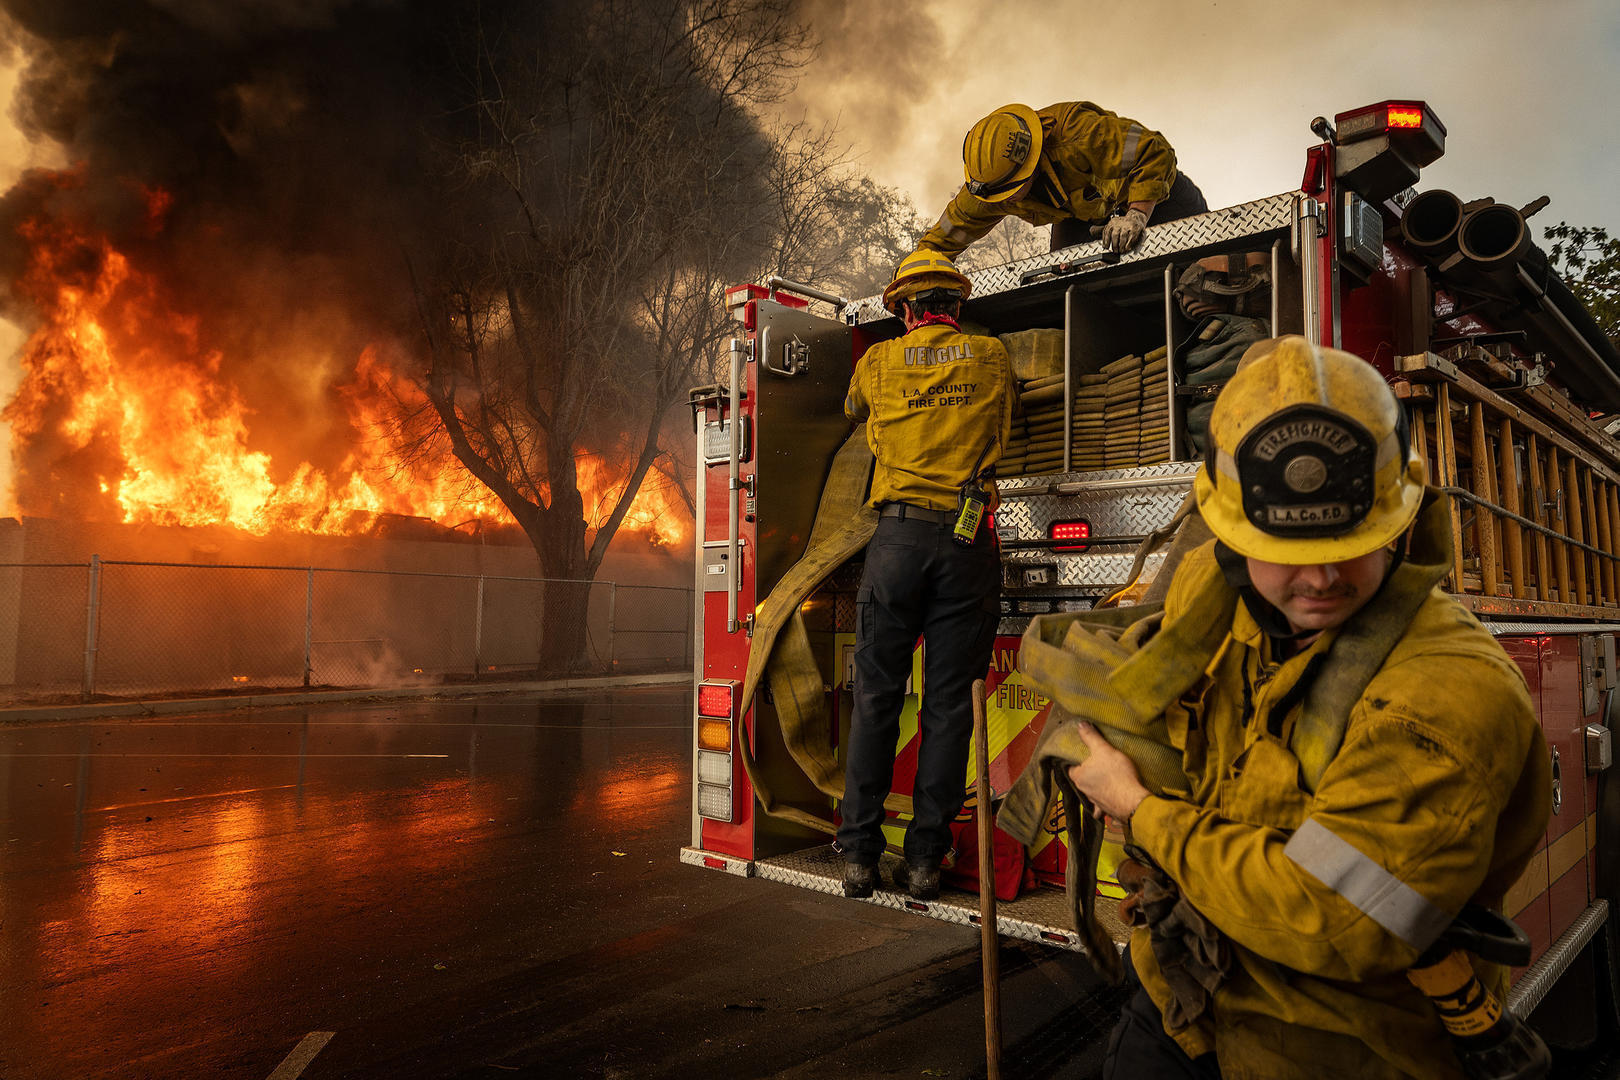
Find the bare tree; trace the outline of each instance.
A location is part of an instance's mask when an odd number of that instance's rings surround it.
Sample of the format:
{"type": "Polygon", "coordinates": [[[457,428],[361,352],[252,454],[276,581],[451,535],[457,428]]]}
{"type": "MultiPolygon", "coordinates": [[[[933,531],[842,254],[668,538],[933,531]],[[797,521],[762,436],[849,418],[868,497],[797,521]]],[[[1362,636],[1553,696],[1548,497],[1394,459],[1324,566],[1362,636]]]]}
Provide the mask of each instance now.
{"type": "Polygon", "coordinates": [[[515,4],[498,17],[486,6],[471,29],[470,98],[460,137],[447,143],[445,210],[428,245],[411,256],[424,343],[419,379],[429,405],[408,420],[422,441],[444,440],[463,465],[507,506],[534,546],[545,576],[577,583],[550,587],[540,661],[551,670],[573,667],[582,655],[588,585],[656,458],[663,416],[717,357],[721,339],[735,331],[723,313],[723,287],[771,270],[824,281],[849,268],[860,230],[838,227],[863,196],[888,206],[896,196],[854,178],[836,153],[832,134],[767,130],[758,114],[785,90],[813,44],[786,0],[593,0],[556,16],[515,4]],[[592,531],[585,518],[576,455],[591,451],[626,462],[625,482],[605,519],[592,531]]]}
{"type": "Polygon", "coordinates": [[[1050,226],[1038,227],[1012,215],[1007,215],[987,236],[964,251],[957,261],[962,269],[971,271],[1012,262],[1048,253],[1050,226]]]}

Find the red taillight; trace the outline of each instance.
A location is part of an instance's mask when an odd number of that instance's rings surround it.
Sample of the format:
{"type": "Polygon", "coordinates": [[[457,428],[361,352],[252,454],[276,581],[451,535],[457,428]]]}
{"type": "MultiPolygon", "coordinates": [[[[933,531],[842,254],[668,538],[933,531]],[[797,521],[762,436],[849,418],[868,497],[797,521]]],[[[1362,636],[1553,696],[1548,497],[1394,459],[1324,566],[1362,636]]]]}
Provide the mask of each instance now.
{"type": "Polygon", "coordinates": [[[729,720],[733,718],[733,707],[735,682],[713,683],[705,682],[698,685],[698,714],[702,717],[729,720]]]}
{"type": "MultiPolygon", "coordinates": [[[[1090,527],[1088,521],[1056,521],[1049,526],[1049,539],[1061,541],[1086,540],[1090,538],[1090,527]]],[[[1053,552],[1070,552],[1085,551],[1089,545],[1082,543],[1064,546],[1053,546],[1053,552]]]]}

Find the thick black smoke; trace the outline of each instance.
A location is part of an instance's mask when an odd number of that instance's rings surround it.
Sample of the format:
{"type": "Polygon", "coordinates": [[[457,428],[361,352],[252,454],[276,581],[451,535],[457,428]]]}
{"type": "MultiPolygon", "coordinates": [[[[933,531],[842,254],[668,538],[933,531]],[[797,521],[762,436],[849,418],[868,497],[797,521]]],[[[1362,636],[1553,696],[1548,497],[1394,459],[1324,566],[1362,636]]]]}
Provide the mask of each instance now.
{"type": "MultiPolygon", "coordinates": [[[[416,283],[462,251],[488,249],[491,237],[528,227],[501,200],[504,178],[479,168],[477,146],[489,146],[491,115],[519,128],[534,118],[511,102],[531,91],[538,110],[605,113],[601,125],[552,125],[571,134],[526,150],[535,175],[556,190],[528,193],[536,204],[567,209],[571,183],[613,173],[612,162],[590,162],[591,140],[617,121],[589,90],[615,79],[613,108],[678,84],[692,97],[657,141],[679,145],[681,120],[736,132],[701,182],[715,185],[714,213],[739,191],[763,141],[760,129],[732,96],[711,95],[679,71],[701,61],[661,53],[648,24],[685,26],[683,0],[607,0],[552,6],[533,0],[482,0],[478,4],[422,0],[0,0],[1,29],[27,56],[15,117],[28,134],[61,143],[71,164],[65,175],[32,172],[0,199],[0,304],[25,328],[38,319],[36,299],[16,289],[36,237],[18,229],[29,221],[68,223],[109,239],[137,270],[160,282],[174,309],[196,316],[196,346],[186,363],[218,364],[217,379],[248,403],[248,443],[290,467],[303,460],[330,472],[354,444],[339,402],[362,349],[379,345],[405,356],[423,344],[423,317],[416,283]],[[596,74],[569,68],[576,56],[596,74]]],[[[70,449],[39,446],[17,462],[19,490],[62,470],[70,449]]],[[[101,251],[87,244],[70,255],[65,273],[94,277],[101,251]]],[[[634,207],[622,215],[624,229],[638,229],[634,207]]],[[[707,45],[725,62],[725,41],[707,45]]]]}
{"type": "MultiPolygon", "coordinates": [[[[364,346],[408,332],[411,299],[402,256],[439,201],[427,167],[432,148],[453,135],[454,107],[467,93],[451,38],[462,30],[446,14],[462,5],[364,0],[4,0],[3,9],[28,59],[15,114],[26,133],[55,140],[65,148],[71,176],[26,175],[0,202],[0,275],[13,282],[28,256],[18,225],[42,217],[103,233],[138,269],[161,280],[178,308],[200,317],[198,355],[224,357],[221,379],[237,387],[255,413],[254,436],[325,467],[341,451],[348,434],[323,430],[333,410],[321,407],[364,346]],[[165,193],[168,209],[154,215],[154,192],[165,193]]],[[[15,296],[7,314],[27,327],[33,313],[15,296]]]]}

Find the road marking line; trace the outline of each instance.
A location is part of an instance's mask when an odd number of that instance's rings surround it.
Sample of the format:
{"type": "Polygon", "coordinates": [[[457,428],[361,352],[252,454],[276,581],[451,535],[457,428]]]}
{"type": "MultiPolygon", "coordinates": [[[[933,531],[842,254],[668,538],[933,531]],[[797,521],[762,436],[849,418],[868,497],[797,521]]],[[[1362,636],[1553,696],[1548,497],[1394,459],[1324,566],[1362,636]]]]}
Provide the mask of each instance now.
{"type": "Polygon", "coordinates": [[[214,793],[154,799],[122,804],[117,804],[91,809],[90,813],[100,813],[145,806],[218,798],[227,798],[233,796],[272,791],[288,790],[299,786],[295,784],[288,784],[261,788],[245,789],[214,793]]]}
{"type": "Polygon", "coordinates": [[[268,1080],[293,1080],[302,1074],[312,1060],[334,1036],[336,1032],[311,1032],[302,1039],[269,1076],[268,1080]]]}

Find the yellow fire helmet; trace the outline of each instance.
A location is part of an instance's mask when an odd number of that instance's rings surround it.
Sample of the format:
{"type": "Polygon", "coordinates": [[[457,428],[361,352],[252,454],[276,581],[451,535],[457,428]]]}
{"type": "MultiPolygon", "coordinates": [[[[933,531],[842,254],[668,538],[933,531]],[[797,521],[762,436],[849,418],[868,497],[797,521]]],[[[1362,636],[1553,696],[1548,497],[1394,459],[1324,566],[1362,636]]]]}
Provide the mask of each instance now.
{"type": "Polygon", "coordinates": [[[968,278],[959,271],[949,257],[932,249],[918,248],[901,261],[892,280],[883,293],[883,306],[892,313],[899,315],[901,303],[922,293],[937,289],[958,291],[963,300],[971,293],[971,284],[968,278]]]}
{"type": "Polygon", "coordinates": [[[1289,336],[1258,342],[1247,351],[1236,374],[1217,397],[1210,419],[1207,456],[1194,481],[1200,512],[1215,535],[1237,554],[1271,563],[1301,565],[1339,562],[1368,554],[1396,540],[1414,521],[1424,489],[1425,462],[1412,451],[1404,412],[1388,384],[1372,365],[1347,352],[1311,345],[1303,337],[1289,336]]]}
{"type": "Polygon", "coordinates": [[[1024,104],[1009,104],[980,120],[967,133],[963,146],[964,174],[968,192],[984,202],[999,202],[1009,199],[1035,172],[1042,146],[1042,127],[1036,111],[1024,104]]]}

